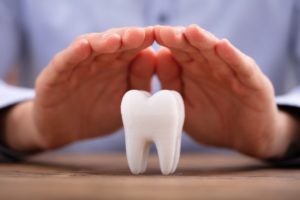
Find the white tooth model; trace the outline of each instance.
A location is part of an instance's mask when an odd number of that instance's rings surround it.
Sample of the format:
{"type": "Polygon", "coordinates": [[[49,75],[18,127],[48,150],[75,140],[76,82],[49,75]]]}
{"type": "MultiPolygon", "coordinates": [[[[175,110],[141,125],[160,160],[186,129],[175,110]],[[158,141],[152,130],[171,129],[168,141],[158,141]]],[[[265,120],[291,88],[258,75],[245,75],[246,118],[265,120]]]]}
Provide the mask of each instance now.
{"type": "Polygon", "coordinates": [[[133,174],[139,174],[145,172],[147,167],[147,160],[149,153],[151,143],[155,143],[158,152],[160,167],[162,174],[167,175],[175,172],[179,161],[180,153],[182,131],[184,120],[184,104],[181,96],[177,91],[162,90],[151,96],[151,94],[145,91],[130,90],[123,97],[121,105],[121,110],[125,133],[126,151],[129,168],[133,174]]]}

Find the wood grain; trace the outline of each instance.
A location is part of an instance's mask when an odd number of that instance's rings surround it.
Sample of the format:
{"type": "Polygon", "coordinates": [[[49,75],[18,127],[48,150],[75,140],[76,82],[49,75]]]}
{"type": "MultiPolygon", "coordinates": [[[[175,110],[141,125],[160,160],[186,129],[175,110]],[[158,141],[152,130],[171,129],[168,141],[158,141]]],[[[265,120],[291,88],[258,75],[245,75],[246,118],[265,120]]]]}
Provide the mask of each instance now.
{"type": "Polygon", "coordinates": [[[149,162],[149,166],[146,174],[137,176],[131,175],[128,169],[125,154],[103,154],[95,155],[65,154],[61,155],[49,154],[45,154],[30,159],[27,163],[14,164],[8,163],[0,163],[0,199],[77,199],[191,199],[271,199],[275,200],[280,199],[300,199],[300,168],[280,169],[273,168],[257,160],[239,155],[235,155],[227,154],[223,155],[213,154],[185,154],[181,156],[179,167],[175,174],[171,176],[162,176],[159,170],[158,161],[156,156],[151,156],[149,162]]]}

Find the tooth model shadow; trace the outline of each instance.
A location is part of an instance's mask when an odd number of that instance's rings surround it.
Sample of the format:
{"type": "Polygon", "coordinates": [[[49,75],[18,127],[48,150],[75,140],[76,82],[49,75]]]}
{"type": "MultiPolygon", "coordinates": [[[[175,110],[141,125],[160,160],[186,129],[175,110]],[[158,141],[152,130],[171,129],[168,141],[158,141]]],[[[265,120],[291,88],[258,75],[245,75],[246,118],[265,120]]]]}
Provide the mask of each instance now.
{"type": "Polygon", "coordinates": [[[130,170],[134,174],[145,173],[147,166],[147,161],[151,143],[155,143],[158,152],[160,167],[162,174],[167,175],[175,172],[179,161],[181,144],[181,138],[184,119],[184,104],[181,96],[177,91],[162,90],[151,96],[151,94],[145,91],[130,90],[123,97],[121,105],[121,113],[125,131],[126,153],[130,170]]]}

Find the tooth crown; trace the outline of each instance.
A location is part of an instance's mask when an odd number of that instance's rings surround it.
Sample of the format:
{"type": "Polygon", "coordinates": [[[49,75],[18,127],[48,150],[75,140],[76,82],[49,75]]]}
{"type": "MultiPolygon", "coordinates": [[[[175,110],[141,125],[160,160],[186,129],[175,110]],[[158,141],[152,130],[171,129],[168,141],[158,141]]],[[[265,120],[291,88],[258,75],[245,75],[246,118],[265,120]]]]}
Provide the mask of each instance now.
{"type": "Polygon", "coordinates": [[[146,170],[147,160],[150,145],[153,141],[156,145],[159,156],[161,170],[163,174],[169,174],[174,172],[177,166],[179,160],[182,130],[184,118],[184,109],[183,100],[178,92],[166,90],[162,90],[151,96],[151,94],[145,91],[131,90],[124,95],[121,105],[121,112],[125,131],[126,151],[129,167],[133,174],[138,174],[143,172],[146,170]]]}

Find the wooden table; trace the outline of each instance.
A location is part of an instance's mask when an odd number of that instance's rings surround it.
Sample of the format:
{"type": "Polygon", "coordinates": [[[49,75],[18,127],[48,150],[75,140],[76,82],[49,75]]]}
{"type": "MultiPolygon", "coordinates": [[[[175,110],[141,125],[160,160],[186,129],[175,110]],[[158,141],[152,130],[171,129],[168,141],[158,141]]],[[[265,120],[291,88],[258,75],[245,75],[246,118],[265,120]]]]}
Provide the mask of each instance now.
{"type": "Polygon", "coordinates": [[[0,163],[0,199],[6,200],[23,199],[108,199],[202,199],[247,199],[251,200],[262,199],[270,199],[274,200],[281,199],[290,200],[295,199],[300,200],[300,168],[281,169],[271,168],[263,163],[245,156],[227,154],[223,155],[217,154],[182,154],[179,167],[175,174],[171,176],[162,176],[159,170],[157,156],[150,157],[148,170],[146,174],[137,176],[131,175],[128,169],[125,154],[76,155],[72,154],[55,155],[51,154],[44,154],[31,159],[29,163],[14,164],[0,163]]]}

